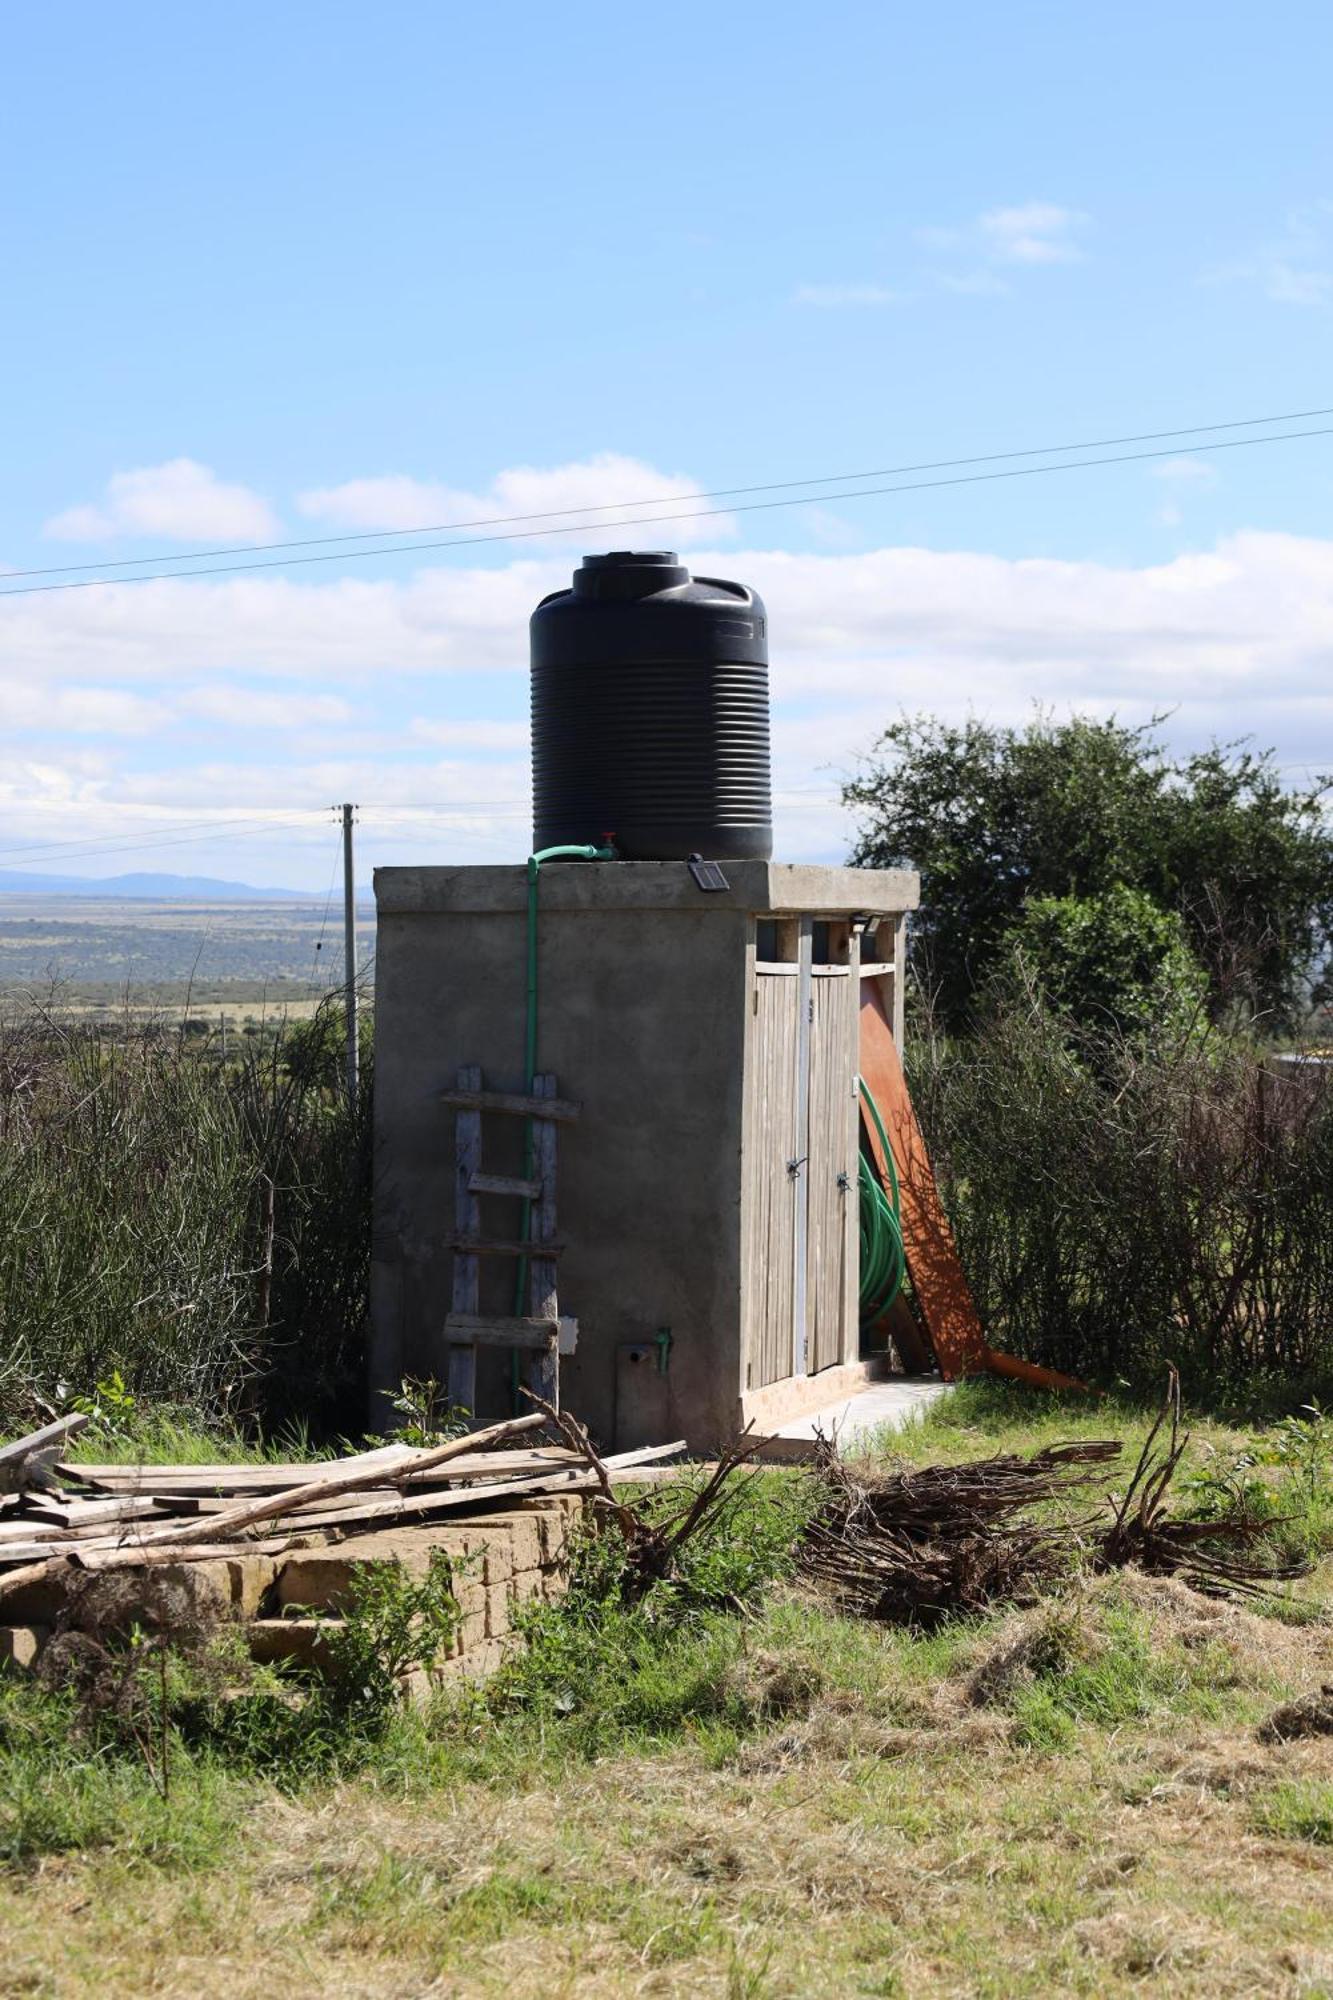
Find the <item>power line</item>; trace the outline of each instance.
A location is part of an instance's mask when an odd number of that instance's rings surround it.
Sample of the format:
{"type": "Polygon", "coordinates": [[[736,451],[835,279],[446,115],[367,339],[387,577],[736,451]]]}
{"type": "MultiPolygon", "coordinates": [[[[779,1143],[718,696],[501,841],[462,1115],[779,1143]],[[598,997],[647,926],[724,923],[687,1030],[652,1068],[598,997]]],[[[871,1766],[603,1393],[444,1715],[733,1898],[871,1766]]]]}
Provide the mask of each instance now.
{"type": "MultiPolygon", "coordinates": [[[[282,816],[314,809],[292,808],[275,808],[272,813],[264,815],[251,814],[240,820],[219,820],[215,817],[182,820],[169,819],[150,825],[145,831],[145,840],[152,842],[160,834],[174,837],[196,828],[227,830],[231,828],[282,823],[282,816]]],[[[87,845],[87,836],[60,841],[33,843],[7,851],[12,855],[35,855],[52,854],[71,847],[87,845]]],[[[146,808],[137,801],[96,801],[98,811],[115,810],[142,813],[146,808]]],[[[67,812],[70,808],[70,801],[26,801],[24,810],[32,810],[44,804],[67,812]]],[[[119,834],[112,837],[119,841],[127,836],[119,834]]]]}
{"type": "Polygon", "coordinates": [[[271,816],[260,821],[227,823],[213,830],[180,836],[135,839],[118,836],[112,841],[63,842],[59,850],[42,853],[27,847],[0,853],[0,862],[18,861],[24,866],[35,859],[45,862],[83,858],[101,854],[150,852],[160,849],[207,842],[220,834],[242,838],[253,838],[266,831],[292,832],[297,824],[293,819],[271,816]]]}
{"type": "MultiPolygon", "coordinates": [[[[278,557],[272,560],[211,565],[196,568],[117,577],[97,576],[56,583],[30,584],[0,590],[0,597],[85,590],[158,581],[181,580],[365,559],[378,556],[411,554],[565,535],[584,527],[598,533],[610,525],[632,527],[786,508],[808,504],[813,495],[803,493],[784,499],[748,502],[732,507],[693,508],[618,518],[615,523],[580,522],[441,540],[395,544],[383,542],[373,548],[340,548],[333,552],[278,557]]],[[[1178,456],[1178,445],[1153,450],[1034,466],[1008,467],[1002,470],[825,494],[822,498],[837,502],[1039,476],[1178,456]]],[[[1333,426],[1238,439],[1213,439],[1191,448],[1194,453],[1213,452],[1333,435],[1333,426]]],[[[597,510],[590,507],[568,511],[583,515],[597,510]]],[[[622,508],[633,503],[608,503],[622,508]]],[[[1192,435],[1184,432],[1159,435],[1192,435]]]]}
{"type": "Polygon", "coordinates": [[[255,554],[374,541],[383,541],[420,534],[441,534],[481,527],[495,527],[635,509],[674,499],[697,501],[818,486],[849,484],[864,479],[898,477],[906,474],[1136,444],[1333,416],[1333,406],[1323,408],[1150,432],[878,468],[838,475],[824,475],[616,502],[430,524],[395,530],[377,530],[153,555],[7,571],[12,579],[142,567],[163,562],[209,561],[228,555],[255,554]]]}

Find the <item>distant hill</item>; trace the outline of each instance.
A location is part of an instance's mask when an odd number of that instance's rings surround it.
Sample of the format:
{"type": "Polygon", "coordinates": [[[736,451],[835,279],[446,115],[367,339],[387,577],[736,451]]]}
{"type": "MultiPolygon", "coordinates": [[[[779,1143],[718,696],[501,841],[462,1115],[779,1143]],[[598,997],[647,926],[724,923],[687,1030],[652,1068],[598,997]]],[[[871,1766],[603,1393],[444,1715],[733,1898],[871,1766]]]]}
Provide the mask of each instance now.
{"type": "Polygon", "coordinates": [[[94,878],[0,870],[0,894],[66,895],[87,898],[132,899],[244,901],[320,901],[317,893],[276,887],[263,887],[215,878],[157,873],[128,873],[110,877],[94,878]]]}

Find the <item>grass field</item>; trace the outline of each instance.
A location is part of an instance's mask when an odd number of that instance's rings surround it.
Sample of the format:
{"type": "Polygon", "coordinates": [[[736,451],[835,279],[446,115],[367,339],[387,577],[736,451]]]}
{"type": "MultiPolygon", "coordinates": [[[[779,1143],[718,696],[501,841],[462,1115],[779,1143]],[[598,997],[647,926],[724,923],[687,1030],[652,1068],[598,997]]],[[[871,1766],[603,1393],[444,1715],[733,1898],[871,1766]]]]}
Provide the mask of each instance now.
{"type": "MultiPolygon", "coordinates": [[[[0,895],[0,1003],[54,997],[62,1015],[154,1014],[171,1018],[187,1012],[217,1020],[224,1011],[231,1022],[283,1013],[303,1019],[323,995],[343,978],[342,903],[174,901],[166,899],[125,900],[57,896],[43,899],[39,911],[30,895],[0,895]]],[[[363,906],[358,913],[358,958],[363,969],[374,959],[374,911],[363,906]]]]}
{"type": "MultiPolygon", "coordinates": [[[[834,1618],[788,1585],[773,1591],[757,1616],[720,1618],[619,1655],[594,1681],[545,1706],[469,1703],[398,1715],[375,1748],[337,1780],[265,1781],[185,1753],[166,1803],[123,1758],[91,1773],[75,1749],[39,1754],[10,1720],[0,1812],[11,1861],[0,1888],[0,1994],[486,1996],[772,1995],[1333,1994],[1333,1759],[1328,1736],[1269,1742],[1260,1729],[1277,1706],[1333,1680],[1328,1565],[1277,1605],[1239,1609],[1145,1576],[1073,1579],[1045,1603],[915,1636],[834,1618]]],[[[1144,1414],[1105,1405],[1073,1411],[982,1388],[964,1390],[891,1448],[921,1463],[1082,1434],[1143,1435],[1144,1414]]],[[[1300,1531],[1326,1545],[1327,1474],[1318,1427],[1291,1489],[1305,1499],[1300,1531]]],[[[1199,1477],[1229,1467],[1252,1434],[1203,1424],[1191,1455],[1199,1477]]]]}

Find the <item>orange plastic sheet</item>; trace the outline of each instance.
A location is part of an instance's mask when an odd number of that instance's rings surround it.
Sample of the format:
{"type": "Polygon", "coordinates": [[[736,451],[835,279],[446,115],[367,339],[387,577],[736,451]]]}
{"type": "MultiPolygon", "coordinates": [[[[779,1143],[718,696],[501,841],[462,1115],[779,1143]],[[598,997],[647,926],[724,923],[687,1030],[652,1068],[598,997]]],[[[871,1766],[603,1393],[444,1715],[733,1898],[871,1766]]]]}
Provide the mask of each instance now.
{"type": "MultiPolygon", "coordinates": [[[[950,1382],[966,1375],[989,1371],[1051,1388],[1083,1387],[1073,1378],[989,1349],[958,1255],[908,1089],[878,980],[864,979],[861,986],[860,1037],[860,1071],[877,1104],[888,1135],[899,1180],[901,1221],[907,1265],[927,1334],[943,1379],[950,1382]]],[[[887,1167],[873,1122],[862,1120],[879,1173],[887,1179],[887,1167]]]]}

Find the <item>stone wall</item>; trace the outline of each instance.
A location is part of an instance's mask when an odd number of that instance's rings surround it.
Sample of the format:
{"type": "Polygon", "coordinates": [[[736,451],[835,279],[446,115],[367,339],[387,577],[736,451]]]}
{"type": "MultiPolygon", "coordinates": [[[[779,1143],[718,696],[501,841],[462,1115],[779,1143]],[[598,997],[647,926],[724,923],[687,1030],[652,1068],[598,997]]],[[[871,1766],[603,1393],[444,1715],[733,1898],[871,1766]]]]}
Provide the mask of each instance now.
{"type": "MultiPolygon", "coordinates": [[[[126,1623],[153,1616],[153,1607],[177,1597],[190,1616],[243,1622],[253,1657],[261,1661],[291,1660],[317,1666],[346,1604],[358,1565],[390,1562],[415,1579],[425,1574],[436,1551],[449,1558],[460,1618],[444,1674],[484,1675],[498,1666],[513,1638],[514,1613],[525,1603],[558,1597],[566,1587],[571,1536],[585,1505],[578,1495],[553,1495],[474,1517],[370,1532],[339,1541],[314,1534],[278,1556],[242,1550],[226,1559],[100,1573],[117,1577],[116,1617],[126,1623]]],[[[72,1569],[32,1583],[5,1602],[0,1637],[0,1666],[31,1667],[58,1621],[79,1624],[78,1593],[87,1573],[72,1569]]]]}

